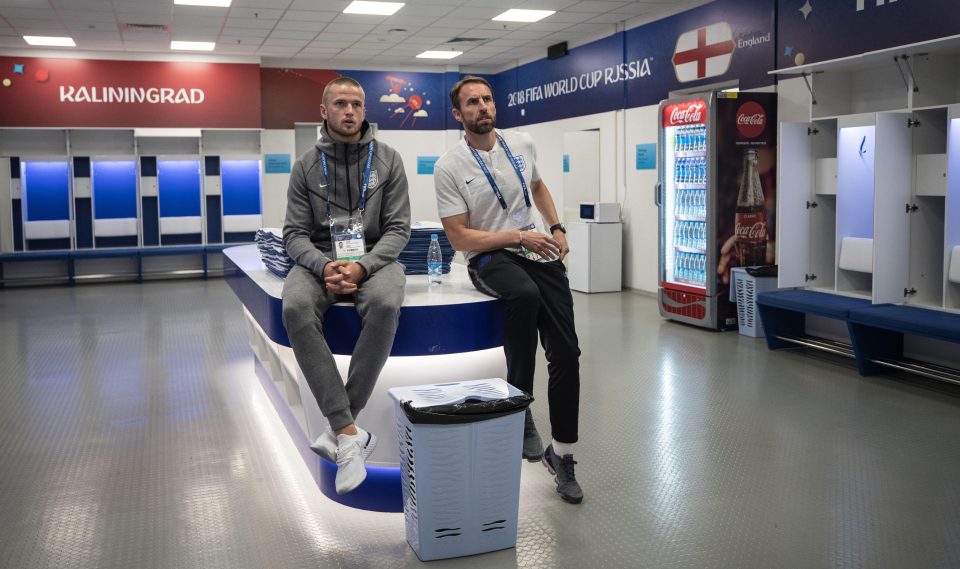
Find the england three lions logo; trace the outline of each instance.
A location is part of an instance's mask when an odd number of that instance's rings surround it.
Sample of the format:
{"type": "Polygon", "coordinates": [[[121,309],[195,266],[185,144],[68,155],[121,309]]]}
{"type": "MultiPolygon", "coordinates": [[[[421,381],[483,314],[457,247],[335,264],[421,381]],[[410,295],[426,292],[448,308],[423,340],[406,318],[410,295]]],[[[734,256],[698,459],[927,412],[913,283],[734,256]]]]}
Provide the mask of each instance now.
{"type": "Polygon", "coordinates": [[[371,169],[368,181],[368,190],[372,190],[372,189],[376,188],[379,182],[378,173],[376,169],[371,169]]]}
{"type": "Polygon", "coordinates": [[[514,156],[514,161],[519,171],[523,172],[526,168],[526,164],[523,155],[514,156]]]}

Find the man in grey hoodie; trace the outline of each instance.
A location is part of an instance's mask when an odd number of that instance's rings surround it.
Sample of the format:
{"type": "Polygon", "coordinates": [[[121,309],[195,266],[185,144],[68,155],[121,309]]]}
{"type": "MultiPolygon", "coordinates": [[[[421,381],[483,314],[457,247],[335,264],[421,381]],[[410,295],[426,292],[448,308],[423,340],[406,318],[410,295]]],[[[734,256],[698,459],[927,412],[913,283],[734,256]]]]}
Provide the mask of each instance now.
{"type": "Polygon", "coordinates": [[[358,82],[345,76],[329,82],[323,92],[321,137],[314,147],[299,157],[291,172],[283,237],[287,252],[296,263],[285,280],[283,291],[283,320],[297,361],[323,415],[328,419],[331,431],[325,432],[310,446],[320,455],[337,463],[336,490],[340,495],[355,489],[366,477],[365,461],[376,446],[376,437],[355,425],[356,416],[366,404],[390,352],[398,324],[405,283],[404,270],[396,259],[410,237],[410,213],[408,186],[401,158],[395,150],[375,140],[369,124],[365,121],[364,92],[358,82]],[[354,301],[363,325],[351,359],[345,386],[323,334],[322,317],[333,302],[354,301]],[[362,219],[362,228],[341,229],[338,222],[331,233],[331,221],[351,218],[362,219]]]}

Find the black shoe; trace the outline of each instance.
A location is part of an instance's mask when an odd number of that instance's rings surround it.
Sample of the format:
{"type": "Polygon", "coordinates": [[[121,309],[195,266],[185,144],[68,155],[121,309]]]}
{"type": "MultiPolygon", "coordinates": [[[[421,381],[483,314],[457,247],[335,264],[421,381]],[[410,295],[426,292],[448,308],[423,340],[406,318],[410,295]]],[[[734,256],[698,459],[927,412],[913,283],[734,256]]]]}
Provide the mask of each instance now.
{"type": "Polygon", "coordinates": [[[542,461],[550,473],[555,476],[555,480],[557,484],[557,491],[561,496],[564,501],[575,504],[582,502],[583,498],[583,492],[575,477],[574,466],[577,462],[573,460],[573,455],[564,455],[562,458],[555,453],[551,444],[545,450],[542,461]]]}
{"type": "Polygon", "coordinates": [[[535,425],[530,409],[528,408],[525,413],[524,435],[522,457],[530,462],[536,462],[541,460],[544,451],[540,437],[535,425]]]}

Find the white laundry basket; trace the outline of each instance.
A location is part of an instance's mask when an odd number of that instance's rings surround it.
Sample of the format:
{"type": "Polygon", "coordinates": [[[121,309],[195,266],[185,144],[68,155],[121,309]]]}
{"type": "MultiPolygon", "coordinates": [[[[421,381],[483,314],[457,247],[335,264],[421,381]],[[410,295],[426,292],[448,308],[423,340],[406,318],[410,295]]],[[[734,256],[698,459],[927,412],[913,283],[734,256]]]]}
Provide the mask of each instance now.
{"type": "Polygon", "coordinates": [[[516,546],[524,412],[533,398],[500,379],[394,388],[387,390],[395,402],[400,458],[401,478],[407,541],[422,561],[458,557],[509,548],[516,546]]]}
{"type": "Polygon", "coordinates": [[[732,285],[730,291],[731,299],[737,304],[738,330],[741,335],[753,337],[764,337],[764,331],[756,303],[757,295],[763,292],[777,289],[777,277],[756,277],[749,274],[745,268],[738,267],[731,270],[732,285]]]}

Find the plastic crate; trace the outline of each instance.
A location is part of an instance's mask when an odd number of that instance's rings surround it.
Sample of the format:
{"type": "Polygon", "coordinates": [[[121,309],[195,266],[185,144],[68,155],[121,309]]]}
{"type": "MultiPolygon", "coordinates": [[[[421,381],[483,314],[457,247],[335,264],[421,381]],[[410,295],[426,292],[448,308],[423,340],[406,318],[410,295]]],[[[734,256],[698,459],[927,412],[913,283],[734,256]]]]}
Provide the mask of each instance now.
{"type": "Polygon", "coordinates": [[[737,305],[738,328],[740,334],[751,337],[764,337],[763,327],[756,304],[757,294],[777,289],[777,277],[755,277],[750,275],[745,268],[738,267],[731,270],[731,277],[733,281],[731,288],[731,298],[737,305]]]}
{"type": "Polygon", "coordinates": [[[464,556],[515,547],[517,534],[524,410],[532,398],[500,379],[394,388],[387,391],[395,402],[400,459],[401,482],[407,541],[420,560],[425,561],[464,556]],[[430,425],[410,415],[408,406],[426,410],[458,407],[469,412],[461,415],[452,414],[434,416],[430,425]],[[485,402],[504,402],[498,410],[485,402]]]}

